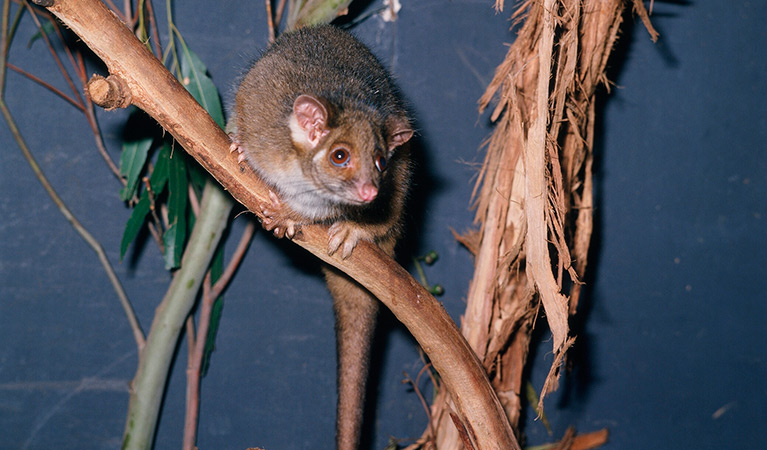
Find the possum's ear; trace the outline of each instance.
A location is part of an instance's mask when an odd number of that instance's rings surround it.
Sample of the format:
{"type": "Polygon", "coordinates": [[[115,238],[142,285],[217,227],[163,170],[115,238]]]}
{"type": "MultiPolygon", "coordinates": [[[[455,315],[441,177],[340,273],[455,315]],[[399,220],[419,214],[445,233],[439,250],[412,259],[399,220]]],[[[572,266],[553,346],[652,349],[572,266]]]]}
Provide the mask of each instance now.
{"type": "Polygon", "coordinates": [[[414,132],[407,118],[403,116],[393,116],[386,120],[387,140],[389,152],[391,152],[397,147],[404,144],[412,138],[414,132]]]}
{"type": "Polygon", "coordinates": [[[328,122],[328,111],[320,100],[310,95],[301,94],[294,102],[290,124],[293,141],[298,144],[308,145],[311,148],[316,147],[320,140],[329,133],[328,122]]]}

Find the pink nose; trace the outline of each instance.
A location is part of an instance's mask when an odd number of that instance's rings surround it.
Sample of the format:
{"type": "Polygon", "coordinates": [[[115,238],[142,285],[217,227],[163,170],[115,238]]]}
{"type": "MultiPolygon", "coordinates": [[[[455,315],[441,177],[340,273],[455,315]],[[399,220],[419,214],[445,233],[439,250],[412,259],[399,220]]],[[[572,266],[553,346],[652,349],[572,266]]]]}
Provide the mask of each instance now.
{"type": "Polygon", "coordinates": [[[365,202],[369,202],[373,201],[376,197],[378,192],[377,188],[371,184],[367,183],[363,183],[358,186],[358,195],[361,200],[365,202]]]}

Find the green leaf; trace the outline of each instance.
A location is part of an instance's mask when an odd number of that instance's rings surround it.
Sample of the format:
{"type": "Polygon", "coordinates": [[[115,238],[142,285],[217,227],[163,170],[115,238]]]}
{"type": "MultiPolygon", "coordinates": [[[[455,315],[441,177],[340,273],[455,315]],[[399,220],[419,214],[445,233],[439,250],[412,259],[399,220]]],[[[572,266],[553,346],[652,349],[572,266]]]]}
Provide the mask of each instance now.
{"type": "MultiPolygon", "coordinates": [[[[151,209],[151,205],[149,196],[149,192],[144,190],[141,195],[139,201],[135,206],[126,224],[120,246],[120,261],[125,256],[127,249],[134,240],[143,226],[147,215],[151,209]]],[[[151,190],[155,198],[160,195],[165,188],[168,178],[168,163],[170,152],[170,146],[166,143],[160,150],[149,182],[151,190]]]]}
{"type": "MultiPolygon", "coordinates": [[[[212,353],[215,349],[215,342],[224,306],[223,296],[219,296],[214,303],[211,311],[210,322],[203,352],[203,356],[201,364],[201,377],[205,376],[209,367],[212,353]]],[[[224,245],[220,245],[211,264],[211,282],[214,283],[218,280],[223,272],[224,258],[224,245]]]]}
{"type": "Polygon", "coordinates": [[[352,0],[324,0],[318,1],[308,1],[300,8],[300,17],[298,17],[296,27],[308,26],[329,23],[338,17],[344,14],[352,0]]]}
{"type": "Polygon", "coordinates": [[[137,192],[142,172],[146,162],[149,151],[152,145],[153,137],[144,137],[129,141],[124,141],[122,147],[122,152],[120,160],[120,173],[126,180],[127,184],[120,191],[120,196],[121,200],[126,201],[130,200],[137,192]]]}
{"type": "Polygon", "coordinates": [[[181,82],[202,107],[206,110],[220,127],[225,128],[222,104],[216,88],[211,79],[207,74],[207,68],[195,53],[191,51],[183,40],[180,40],[182,52],[180,62],[182,78],[181,82]]]}
{"type": "Polygon", "coordinates": [[[180,258],[182,252],[177,245],[178,239],[183,233],[179,233],[179,228],[177,224],[173,222],[163,234],[165,270],[170,270],[178,268],[180,265],[180,258]]]}
{"type": "Polygon", "coordinates": [[[171,155],[171,146],[168,141],[164,141],[159,151],[150,179],[150,186],[155,196],[161,194],[169,177],[169,162],[171,155]]]}
{"type": "Polygon", "coordinates": [[[186,213],[188,202],[188,187],[187,162],[183,152],[176,152],[169,160],[168,202],[167,200],[169,226],[163,236],[165,251],[165,267],[169,270],[179,267],[183,253],[187,235],[186,213]]]}
{"type": "Polygon", "coordinates": [[[150,210],[150,203],[148,195],[146,191],[144,191],[138,202],[134,207],[132,212],[126,224],[123,234],[120,246],[120,260],[122,260],[129,246],[135,239],[144,224],[146,216],[150,210]]]}

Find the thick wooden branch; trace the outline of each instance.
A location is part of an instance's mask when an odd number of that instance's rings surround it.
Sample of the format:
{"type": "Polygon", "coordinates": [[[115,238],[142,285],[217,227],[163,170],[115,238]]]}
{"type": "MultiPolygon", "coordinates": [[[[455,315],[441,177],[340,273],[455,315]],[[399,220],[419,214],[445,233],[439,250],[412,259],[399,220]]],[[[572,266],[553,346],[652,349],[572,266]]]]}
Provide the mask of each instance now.
{"type": "MultiPolygon", "coordinates": [[[[240,202],[252,211],[258,212],[260,202],[269,202],[267,186],[249,169],[237,163],[236,158],[228,152],[229,140],[225,134],[177,81],[117,17],[98,0],[35,0],[45,6],[76,33],[105,63],[111,73],[107,79],[94,80],[93,93],[114,100],[107,107],[118,107],[132,104],[144,110],[160,123],[174,138],[240,202]],[[121,92],[116,93],[109,90],[113,86],[121,92]]],[[[347,261],[327,254],[327,228],[322,226],[305,226],[295,242],[324,261],[347,273],[378,297],[408,329],[428,355],[452,397],[466,432],[476,449],[519,449],[511,427],[479,361],[440,304],[406,271],[373,245],[361,242],[347,261]]]]}

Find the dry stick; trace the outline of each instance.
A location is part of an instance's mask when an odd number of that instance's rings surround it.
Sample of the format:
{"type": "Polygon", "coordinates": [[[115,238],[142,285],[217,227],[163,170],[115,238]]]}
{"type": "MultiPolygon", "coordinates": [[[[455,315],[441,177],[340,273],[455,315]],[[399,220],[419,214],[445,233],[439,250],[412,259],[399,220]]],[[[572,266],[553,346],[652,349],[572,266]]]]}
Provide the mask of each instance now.
{"type": "MultiPolygon", "coordinates": [[[[406,271],[373,244],[362,241],[347,260],[327,254],[327,226],[312,225],[304,227],[294,241],[325,262],[347,273],[382,301],[409,330],[430,358],[451,393],[461,419],[479,449],[519,449],[511,427],[479,361],[441,305],[406,271]]],[[[114,15],[99,0],[36,0],[49,6],[50,10],[74,31],[106,64],[117,85],[133,104],[148,112],[239,201],[252,211],[260,211],[259,205],[269,202],[267,186],[250,170],[238,164],[228,151],[229,140],[225,134],[185,90],[114,15]]]]}

